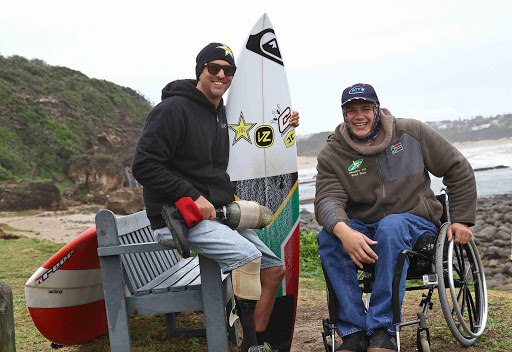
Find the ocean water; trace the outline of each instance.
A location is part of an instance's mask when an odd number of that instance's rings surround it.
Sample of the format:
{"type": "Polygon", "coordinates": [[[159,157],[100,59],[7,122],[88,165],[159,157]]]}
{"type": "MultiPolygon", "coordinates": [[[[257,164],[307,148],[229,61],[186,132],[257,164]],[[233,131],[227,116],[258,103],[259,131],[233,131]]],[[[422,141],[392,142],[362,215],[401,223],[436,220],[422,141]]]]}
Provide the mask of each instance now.
{"type": "MultiPolygon", "coordinates": [[[[478,197],[489,197],[501,194],[512,194],[512,140],[507,140],[500,143],[487,142],[465,143],[457,147],[468,160],[474,169],[490,167],[494,167],[499,165],[508,166],[508,168],[479,171],[475,172],[478,197]]],[[[312,204],[315,194],[315,190],[316,168],[299,169],[299,195],[301,203],[300,210],[315,211],[312,204]]],[[[442,179],[431,176],[431,187],[437,195],[443,186],[442,179]]]]}

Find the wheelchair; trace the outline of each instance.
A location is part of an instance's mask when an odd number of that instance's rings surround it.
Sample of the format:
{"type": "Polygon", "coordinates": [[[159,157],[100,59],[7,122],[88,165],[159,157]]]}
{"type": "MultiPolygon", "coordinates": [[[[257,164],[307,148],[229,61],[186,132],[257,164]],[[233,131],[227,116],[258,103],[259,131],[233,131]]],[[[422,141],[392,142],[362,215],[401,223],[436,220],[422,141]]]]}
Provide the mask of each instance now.
{"type": "MultiPolygon", "coordinates": [[[[437,289],[440,303],[444,317],[452,334],[461,345],[466,346],[472,345],[484,331],[487,323],[488,308],[487,289],[484,270],[477,248],[473,240],[464,245],[455,245],[447,240],[447,230],[450,225],[448,197],[444,188],[436,197],[443,205],[442,225],[436,237],[425,235],[421,236],[412,250],[403,250],[399,255],[393,279],[392,294],[393,326],[395,326],[397,345],[400,352],[400,328],[417,324],[417,351],[422,352],[430,352],[430,336],[426,321],[427,312],[433,308],[433,293],[437,289]],[[421,312],[417,313],[417,319],[401,322],[400,314],[399,291],[400,280],[406,258],[411,261],[407,273],[407,286],[406,291],[421,290],[426,290],[420,303],[421,312]]],[[[336,318],[337,300],[328,277],[324,269],[329,317],[322,320],[323,331],[322,336],[326,352],[334,352],[336,348],[335,334],[339,332],[336,327],[336,318]]],[[[368,310],[374,279],[375,268],[373,264],[364,264],[363,269],[358,271],[358,279],[362,292],[366,294],[365,306],[368,310]]]]}

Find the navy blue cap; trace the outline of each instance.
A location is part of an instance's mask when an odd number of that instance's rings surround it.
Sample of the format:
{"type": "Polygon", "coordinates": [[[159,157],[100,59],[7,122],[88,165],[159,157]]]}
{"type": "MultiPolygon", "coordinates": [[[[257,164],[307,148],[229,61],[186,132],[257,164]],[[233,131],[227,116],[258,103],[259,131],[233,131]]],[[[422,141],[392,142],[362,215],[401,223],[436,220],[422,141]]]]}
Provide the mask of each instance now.
{"type": "Polygon", "coordinates": [[[375,91],[373,87],[369,84],[358,83],[346,88],[343,92],[341,100],[342,106],[349,102],[353,100],[358,99],[369,101],[373,103],[379,103],[379,100],[375,91]]]}

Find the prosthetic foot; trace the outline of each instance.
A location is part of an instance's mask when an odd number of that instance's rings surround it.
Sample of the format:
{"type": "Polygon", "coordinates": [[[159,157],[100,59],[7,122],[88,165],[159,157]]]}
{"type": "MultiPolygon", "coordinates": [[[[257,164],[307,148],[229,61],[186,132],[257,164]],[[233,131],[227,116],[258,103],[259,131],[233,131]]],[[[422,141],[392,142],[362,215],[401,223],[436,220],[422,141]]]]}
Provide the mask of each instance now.
{"type": "Polygon", "coordinates": [[[175,246],[180,255],[184,258],[190,257],[190,252],[188,240],[187,235],[184,230],[185,229],[183,217],[177,207],[174,206],[164,205],[161,214],[164,220],[172,235],[175,246]]]}

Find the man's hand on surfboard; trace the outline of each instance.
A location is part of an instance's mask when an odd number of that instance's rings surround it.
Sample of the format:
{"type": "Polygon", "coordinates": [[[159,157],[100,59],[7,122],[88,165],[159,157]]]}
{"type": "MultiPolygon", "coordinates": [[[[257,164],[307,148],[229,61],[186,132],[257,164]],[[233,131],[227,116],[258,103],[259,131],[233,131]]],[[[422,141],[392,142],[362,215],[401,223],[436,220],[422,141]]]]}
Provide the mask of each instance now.
{"type": "Polygon", "coordinates": [[[291,125],[295,127],[298,127],[299,125],[299,112],[294,110],[293,110],[292,114],[289,120],[291,125]]]}
{"type": "Polygon", "coordinates": [[[194,201],[197,206],[202,213],[205,220],[212,220],[216,218],[216,212],[214,207],[206,198],[201,195],[199,198],[194,201]]]}

